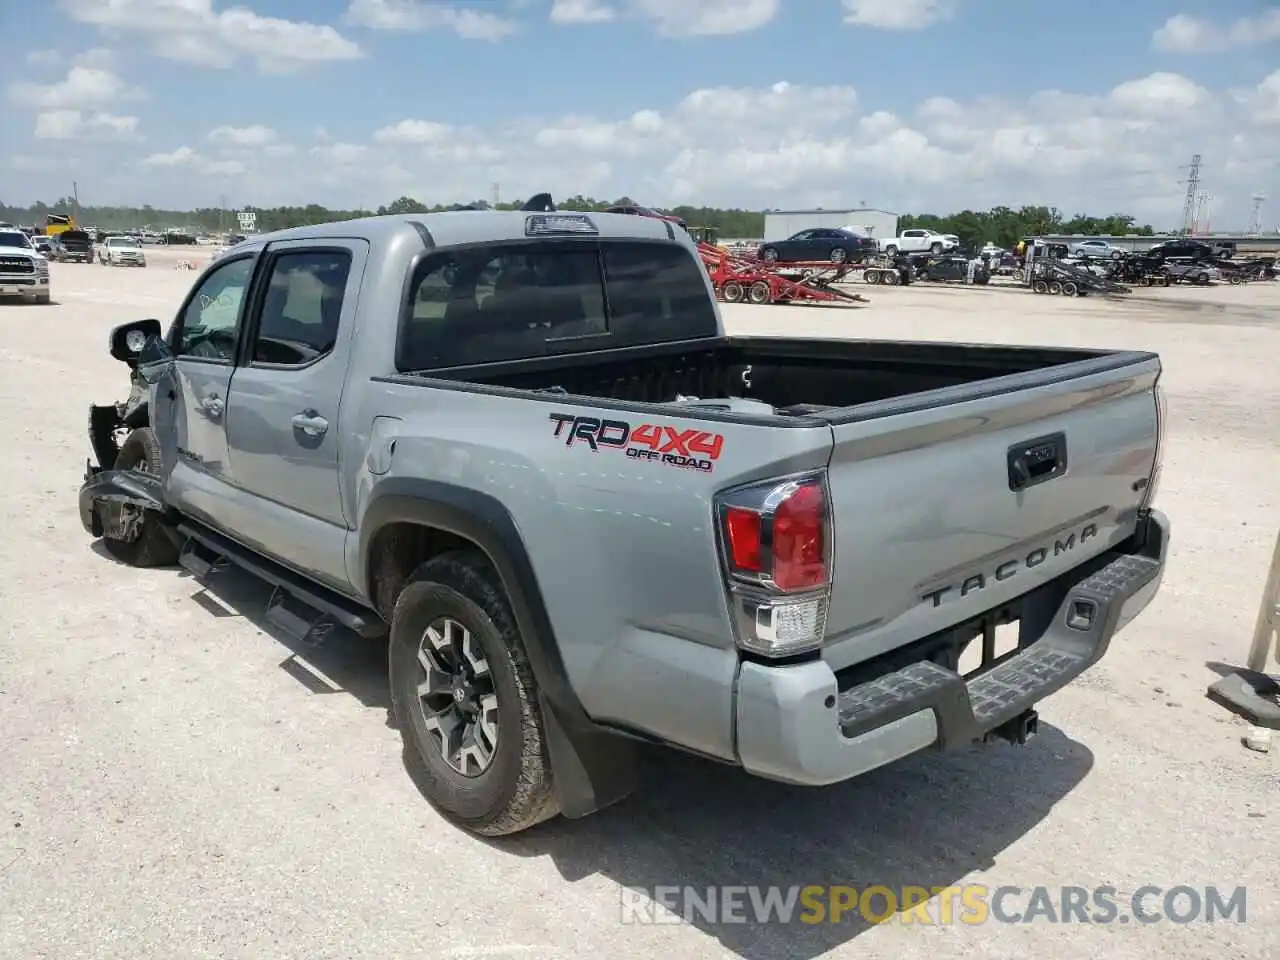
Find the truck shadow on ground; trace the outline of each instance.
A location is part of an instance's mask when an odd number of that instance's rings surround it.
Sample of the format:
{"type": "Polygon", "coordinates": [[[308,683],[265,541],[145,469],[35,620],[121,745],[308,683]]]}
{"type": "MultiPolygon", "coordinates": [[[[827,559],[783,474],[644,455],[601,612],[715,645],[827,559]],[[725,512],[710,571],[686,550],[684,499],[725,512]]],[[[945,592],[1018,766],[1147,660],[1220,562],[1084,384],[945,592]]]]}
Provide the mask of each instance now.
{"type": "MultiPolygon", "coordinates": [[[[387,670],[387,642],[383,639],[365,639],[344,628],[336,626],[315,636],[300,640],[277,627],[266,618],[272,587],[237,568],[229,566],[199,580],[185,569],[175,568],[176,575],[188,581],[193,587],[192,600],[215,618],[242,617],[280,645],[286,653],[279,667],[316,695],[349,694],[366,707],[379,710],[386,725],[392,726],[387,670]]],[[[114,560],[96,540],[93,548],[102,555],[114,560]]]]}
{"type": "MultiPolygon", "coordinates": [[[[1021,749],[1002,743],[951,754],[924,753],[842,785],[813,789],[770,783],[733,769],[657,749],[646,756],[641,789],[624,803],[580,821],[552,821],[527,833],[492,843],[500,849],[528,857],[549,856],[567,881],[600,874],[633,891],[675,886],[694,888],[705,903],[707,887],[729,885],[790,888],[817,885],[888,888],[900,898],[904,887],[950,888],[973,872],[993,868],[998,854],[1033,829],[1087,775],[1093,764],[1092,752],[1042,720],[1039,737],[1021,749]]],[[[751,960],[795,960],[820,956],[868,931],[874,924],[853,909],[837,920],[829,914],[817,918],[799,902],[789,923],[757,919],[749,893],[739,893],[741,923],[703,915],[699,904],[678,907],[687,922],[736,955],[751,960]]],[[[620,890],[614,916],[619,924],[632,915],[620,890]]],[[[885,912],[886,900],[882,893],[869,902],[872,916],[885,912]]],[[[957,891],[950,922],[960,926],[963,912],[957,891]]],[[[936,923],[943,915],[936,903],[929,909],[936,923]]],[[[905,922],[899,913],[888,922],[905,922]]]]}
{"type": "MultiPolygon", "coordinates": [[[[815,789],[792,787],[754,778],[734,769],[658,748],[641,748],[641,788],[628,800],[580,821],[556,819],[517,836],[483,841],[510,855],[550,859],[567,883],[601,875],[630,890],[654,892],[659,887],[691,887],[705,900],[708,887],[792,888],[816,885],[890,888],[951,888],[971,873],[992,868],[1001,852],[1032,830],[1086,777],[1094,762],[1089,750],[1042,720],[1039,736],[1024,748],[999,743],[954,753],[920,754],[845,784],[815,789]]],[[[347,692],[391,725],[384,641],[365,640],[336,628],[318,642],[300,642],[276,629],[264,616],[271,588],[233,567],[200,581],[179,570],[195,586],[191,599],[215,617],[242,616],[283,646],[288,655],[280,665],[319,695],[347,692]],[[314,685],[287,665],[301,660],[330,681],[314,685]]],[[[696,904],[682,921],[715,939],[722,948],[748,960],[809,960],[852,940],[874,926],[854,908],[835,920],[829,914],[811,923],[805,904],[797,902],[790,922],[756,919],[749,893],[739,895],[741,923],[705,916],[696,904]]],[[[653,916],[651,909],[626,907],[636,899],[620,891],[603,906],[608,915],[592,919],[622,924],[653,916]]],[[[963,912],[957,895],[951,922],[960,925],[963,912]]],[[[882,895],[871,903],[875,913],[885,909],[882,895]]],[[[410,776],[417,780],[417,764],[405,761],[410,776]]],[[[935,921],[942,916],[936,904],[930,908],[935,921]]]]}

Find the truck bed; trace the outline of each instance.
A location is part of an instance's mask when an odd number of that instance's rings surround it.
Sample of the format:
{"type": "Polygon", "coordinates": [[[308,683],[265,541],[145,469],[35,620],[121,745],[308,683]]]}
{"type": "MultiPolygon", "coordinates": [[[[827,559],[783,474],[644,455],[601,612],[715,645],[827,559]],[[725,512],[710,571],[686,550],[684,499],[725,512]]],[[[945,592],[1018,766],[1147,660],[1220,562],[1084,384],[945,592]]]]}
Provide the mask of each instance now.
{"type": "MultiPolygon", "coordinates": [[[[1157,458],[1159,357],[1149,352],[961,344],[725,337],[712,341],[547,358],[426,374],[467,384],[467,392],[538,391],[542,399],[558,398],[566,409],[605,410],[653,415],[716,422],[738,452],[718,464],[715,473],[683,477],[682,487],[691,497],[681,521],[695,527],[714,491],[777,471],[799,469],[791,455],[805,441],[770,434],[789,427],[826,433],[825,457],[835,529],[835,573],[823,655],[834,670],[843,669],[979,618],[1120,544],[1133,533],[1157,458]]],[[[573,502],[600,496],[615,483],[643,496],[643,480],[592,475],[591,489],[556,495],[573,502]]],[[[707,575],[700,566],[675,567],[672,575],[691,585],[707,575]]],[[[572,526],[578,518],[561,516],[557,523],[572,526]]],[[[598,510],[583,514],[599,524],[598,510]]],[[[661,509],[677,512],[668,497],[661,509]]],[[[565,556],[554,569],[573,565],[565,556]]],[[[593,531],[575,533],[589,542],[593,531]]],[[[663,627],[678,634],[680,623],[663,627]]]]}
{"type": "MultiPolygon", "coordinates": [[[[432,377],[490,386],[553,392],[630,403],[670,403],[683,396],[707,399],[743,398],[769,405],[775,417],[817,417],[832,422],[864,418],[1009,392],[1114,369],[1150,358],[1150,354],[1059,348],[889,341],[764,338],[735,338],[590,353],[432,372],[432,377]]],[[[755,418],[770,412],[750,409],[725,413],[729,416],[755,418]]]]}

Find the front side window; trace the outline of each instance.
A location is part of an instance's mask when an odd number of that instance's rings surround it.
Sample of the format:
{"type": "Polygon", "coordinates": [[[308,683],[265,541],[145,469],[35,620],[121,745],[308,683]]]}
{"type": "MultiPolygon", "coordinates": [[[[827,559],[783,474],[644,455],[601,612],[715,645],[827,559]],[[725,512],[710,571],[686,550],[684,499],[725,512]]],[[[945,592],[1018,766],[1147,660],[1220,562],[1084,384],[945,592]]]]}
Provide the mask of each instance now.
{"type": "Polygon", "coordinates": [[[412,284],[397,354],[398,368],[407,371],[495,362],[711,336],[718,332],[717,318],[701,264],[681,244],[607,240],[603,243],[562,242],[489,245],[442,254],[426,260],[412,284]]]}
{"type": "Polygon", "coordinates": [[[173,349],[174,355],[230,364],[234,361],[242,304],[251,279],[255,262],[253,258],[245,258],[220,265],[206,276],[180,316],[173,349]]]}

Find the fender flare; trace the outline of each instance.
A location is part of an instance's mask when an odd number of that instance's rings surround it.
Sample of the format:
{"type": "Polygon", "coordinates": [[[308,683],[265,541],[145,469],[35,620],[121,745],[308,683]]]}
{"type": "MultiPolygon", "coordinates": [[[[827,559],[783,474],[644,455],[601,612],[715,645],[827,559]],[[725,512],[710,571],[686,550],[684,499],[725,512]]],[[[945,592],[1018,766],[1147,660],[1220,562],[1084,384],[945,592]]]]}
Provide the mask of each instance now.
{"type": "Polygon", "coordinates": [[[589,717],[572,687],[528,552],[515,521],[504,505],[492,496],[446,482],[414,478],[390,478],[377,482],[359,522],[358,573],[370,601],[375,597],[371,568],[373,543],[380,530],[392,523],[412,523],[441,530],[474,542],[493,565],[506,592],[537,683],[557,795],[565,817],[581,817],[623,799],[635,788],[636,772],[633,741],[599,726],[589,717]]]}

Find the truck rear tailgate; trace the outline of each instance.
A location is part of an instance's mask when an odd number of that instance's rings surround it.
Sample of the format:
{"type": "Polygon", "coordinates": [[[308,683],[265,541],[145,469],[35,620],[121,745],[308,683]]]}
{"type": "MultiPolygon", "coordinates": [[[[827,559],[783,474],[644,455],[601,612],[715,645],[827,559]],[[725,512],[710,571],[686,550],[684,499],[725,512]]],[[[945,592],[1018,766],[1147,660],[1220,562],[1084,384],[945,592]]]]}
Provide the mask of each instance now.
{"type": "Polygon", "coordinates": [[[837,671],[969,620],[1031,590],[1111,548],[1133,533],[1156,458],[1159,428],[1155,385],[1161,369],[1155,354],[1127,352],[856,407],[831,417],[834,443],[829,475],[834,531],[832,598],[827,621],[824,659],[837,671]]]}

